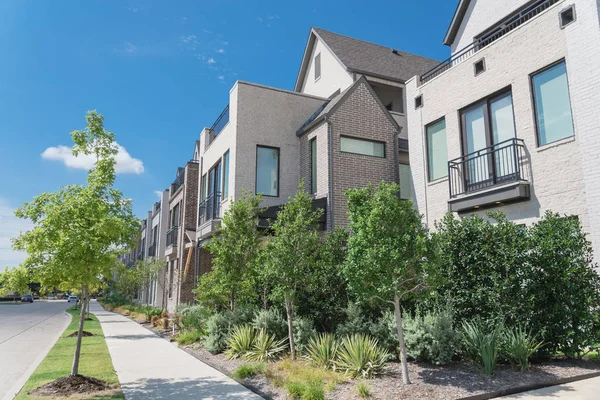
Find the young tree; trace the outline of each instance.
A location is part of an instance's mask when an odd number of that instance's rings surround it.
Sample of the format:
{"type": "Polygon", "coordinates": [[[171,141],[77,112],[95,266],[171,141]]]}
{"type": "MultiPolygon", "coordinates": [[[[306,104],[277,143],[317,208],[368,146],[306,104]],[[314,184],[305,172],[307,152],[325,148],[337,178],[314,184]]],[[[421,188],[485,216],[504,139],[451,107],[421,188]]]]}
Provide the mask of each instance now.
{"type": "Polygon", "coordinates": [[[290,350],[292,359],[295,359],[295,348],[293,324],[295,300],[299,289],[303,286],[308,284],[312,276],[312,270],[315,266],[320,240],[320,235],[317,229],[322,210],[312,211],[312,197],[305,191],[304,182],[301,182],[295,196],[288,199],[288,203],[283,206],[272,226],[273,236],[266,247],[267,257],[266,274],[271,279],[273,295],[277,298],[283,299],[286,309],[290,350]]]}
{"type": "Polygon", "coordinates": [[[45,287],[55,286],[59,282],[70,287],[81,287],[82,305],[71,376],[77,375],[78,371],[85,311],[89,288],[100,284],[103,276],[108,276],[116,262],[119,248],[125,245],[133,245],[140,223],[132,213],[131,200],[123,198],[121,192],[113,188],[115,177],[115,157],[117,150],[114,134],[103,128],[103,116],[95,111],[89,111],[86,117],[87,129],[72,131],[71,136],[74,143],[72,150],[74,156],[92,156],[96,164],[89,170],[85,185],[69,185],[53,193],[46,192],[34,198],[32,202],[22,205],[15,213],[17,217],[32,220],[34,227],[13,240],[14,249],[28,252],[24,265],[45,287]]]}
{"type": "Polygon", "coordinates": [[[119,262],[115,268],[115,272],[118,278],[115,283],[116,289],[119,294],[129,299],[134,299],[142,292],[147,296],[149,295],[150,285],[159,275],[165,269],[165,261],[151,257],[136,262],[132,268],[126,268],[125,265],[119,262]]]}
{"type": "Polygon", "coordinates": [[[25,293],[29,290],[29,285],[31,281],[29,272],[24,267],[21,266],[10,269],[6,266],[5,269],[0,275],[0,297],[4,296],[11,292],[13,293],[13,297],[16,298],[17,294],[21,295],[25,293]]]}
{"type": "Polygon", "coordinates": [[[427,287],[427,277],[428,232],[421,221],[421,217],[414,208],[411,201],[401,200],[399,196],[399,186],[395,183],[381,183],[375,188],[371,187],[347,190],[350,223],[349,228],[351,234],[348,240],[348,257],[343,269],[350,288],[358,297],[364,300],[376,299],[393,304],[400,348],[403,380],[405,384],[410,383],[407,366],[405,345],[400,302],[409,296],[427,287]]]}
{"type": "Polygon", "coordinates": [[[255,286],[256,276],[256,263],[259,255],[261,234],[258,230],[258,215],[263,211],[260,207],[262,196],[245,194],[238,200],[233,202],[222,218],[222,224],[214,238],[206,244],[206,249],[213,255],[212,270],[200,277],[198,286],[195,292],[198,299],[203,303],[214,303],[216,299],[226,302],[231,311],[235,310],[237,302],[242,299],[249,299],[256,296],[255,286]]]}

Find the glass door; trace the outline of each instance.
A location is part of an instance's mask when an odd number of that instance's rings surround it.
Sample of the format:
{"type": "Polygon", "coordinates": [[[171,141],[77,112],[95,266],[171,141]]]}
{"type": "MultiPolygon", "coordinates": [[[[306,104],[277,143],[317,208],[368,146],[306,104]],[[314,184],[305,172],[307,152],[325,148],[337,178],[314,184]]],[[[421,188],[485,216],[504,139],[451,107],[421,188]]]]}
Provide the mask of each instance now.
{"type": "Polygon", "coordinates": [[[487,116],[487,109],[486,105],[480,103],[463,112],[464,141],[465,153],[466,153],[464,169],[465,169],[465,181],[467,191],[475,189],[480,186],[484,186],[491,177],[491,167],[489,158],[485,151],[490,145],[488,132],[486,124],[487,116]]]}
{"type": "Polygon", "coordinates": [[[511,93],[504,93],[490,101],[490,112],[492,131],[492,136],[494,147],[493,152],[496,177],[496,182],[500,182],[512,179],[517,171],[517,164],[515,148],[513,139],[516,137],[511,93]]]}

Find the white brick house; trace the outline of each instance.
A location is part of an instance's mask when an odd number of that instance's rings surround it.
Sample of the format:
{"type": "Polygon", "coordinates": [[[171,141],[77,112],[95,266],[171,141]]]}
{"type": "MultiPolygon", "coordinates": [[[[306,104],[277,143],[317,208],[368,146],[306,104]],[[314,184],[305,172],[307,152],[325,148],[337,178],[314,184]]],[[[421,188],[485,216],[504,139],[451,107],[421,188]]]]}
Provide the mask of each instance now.
{"type": "Polygon", "coordinates": [[[463,216],[490,210],[501,210],[517,223],[533,223],[548,210],[578,217],[589,234],[596,253],[600,252],[600,148],[598,115],[600,100],[600,32],[599,3],[594,0],[545,0],[527,1],[461,0],[444,41],[452,50],[452,58],[431,71],[411,79],[406,85],[407,97],[408,136],[411,150],[410,156],[416,205],[430,226],[450,211],[463,216]]]}

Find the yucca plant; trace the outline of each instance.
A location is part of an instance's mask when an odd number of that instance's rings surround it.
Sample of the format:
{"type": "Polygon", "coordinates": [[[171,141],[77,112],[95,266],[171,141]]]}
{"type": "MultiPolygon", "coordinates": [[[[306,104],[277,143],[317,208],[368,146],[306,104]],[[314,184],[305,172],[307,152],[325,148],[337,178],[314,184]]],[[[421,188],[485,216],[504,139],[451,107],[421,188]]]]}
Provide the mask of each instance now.
{"type": "Polygon", "coordinates": [[[256,339],[256,331],[251,325],[241,325],[235,327],[227,340],[227,349],[225,353],[228,359],[234,359],[246,356],[254,347],[256,339]]]}
{"type": "Polygon", "coordinates": [[[519,326],[512,329],[506,329],[504,336],[504,352],[508,359],[521,370],[525,370],[529,368],[529,360],[531,356],[541,348],[545,344],[541,341],[536,341],[536,336],[519,326]]]}
{"type": "Polygon", "coordinates": [[[317,366],[325,368],[335,368],[335,361],[339,347],[339,343],[334,334],[324,333],[310,339],[306,350],[308,359],[317,366]]]}
{"type": "Polygon", "coordinates": [[[487,327],[481,322],[464,322],[462,328],[463,344],[467,353],[472,360],[480,365],[482,372],[487,375],[493,375],[495,371],[502,338],[503,326],[499,324],[492,329],[487,327]]]}
{"type": "Polygon", "coordinates": [[[364,378],[370,378],[385,371],[385,364],[389,357],[388,351],[379,347],[377,340],[367,335],[361,334],[354,334],[343,339],[337,353],[338,356],[335,362],[336,367],[345,372],[345,374],[353,378],[361,377],[364,378]]]}
{"type": "Polygon", "coordinates": [[[258,362],[267,362],[275,360],[280,357],[284,350],[287,348],[286,339],[277,340],[274,335],[269,335],[263,330],[261,330],[256,337],[256,339],[253,347],[245,356],[248,360],[258,362]]]}

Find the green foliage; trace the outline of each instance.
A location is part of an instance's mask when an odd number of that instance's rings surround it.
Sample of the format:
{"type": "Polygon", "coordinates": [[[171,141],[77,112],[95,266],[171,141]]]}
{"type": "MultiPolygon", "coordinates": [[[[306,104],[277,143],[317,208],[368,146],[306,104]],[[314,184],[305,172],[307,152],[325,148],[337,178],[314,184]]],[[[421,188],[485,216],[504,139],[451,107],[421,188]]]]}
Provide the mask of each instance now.
{"type": "Polygon", "coordinates": [[[0,297],[7,295],[9,291],[13,292],[15,294],[22,294],[30,292],[29,285],[32,281],[31,273],[23,266],[11,268],[5,267],[4,271],[0,273],[0,297]]]}
{"type": "Polygon", "coordinates": [[[364,378],[370,378],[385,371],[385,364],[389,357],[389,353],[385,350],[379,347],[377,340],[367,335],[356,334],[343,339],[338,350],[338,357],[335,363],[337,368],[343,371],[349,376],[353,378],[361,377],[364,378]]]}
{"type": "Polygon", "coordinates": [[[305,384],[301,382],[293,380],[289,380],[291,381],[287,381],[285,385],[288,392],[288,393],[292,399],[301,399],[303,394],[305,390],[305,384]]]}
{"type": "Polygon", "coordinates": [[[258,215],[262,212],[260,205],[262,199],[260,195],[257,196],[245,193],[241,198],[233,202],[222,218],[222,223],[213,239],[206,244],[206,248],[213,255],[211,271],[201,277],[195,293],[201,303],[215,303],[215,300],[219,300],[231,310],[235,310],[237,302],[244,302],[256,297],[255,285],[256,277],[256,264],[261,246],[260,239],[260,234],[257,228],[258,215]]]}
{"type": "Polygon", "coordinates": [[[228,319],[223,314],[215,313],[207,320],[206,328],[207,334],[204,344],[205,348],[212,353],[221,353],[227,346],[227,342],[230,326],[228,319]]]}
{"type": "Polygon", "coordinates": [[[287,381],[285,385],[289,395],[292,399],[311,400],[325,400],[325,390],[323,381],[319,379],[313,379],[311,380],[303,381],[291,380],[287,381]]]}
{"type": "Polygon", "coordinates": [[[192,305],[194,306],[189,306],[179,311],[181,325],[186,329],[191,329],[196,330],[200,332],[206,332],[206,326],[207,322],[211,315],[211,312],[205,307],[201,305],[192,305]]]}
{"type": "Polygon", "coordinates": [[[408,356],[416,360],[429,362],[436,365],[443,365],[449,363],[460,348],[460,335],[454,330],[453,325],[454,324],[452,311],[449,305],[448,306],[424,313],[417,311],[414,317],[409,316],[405,316],[404,321],[406,346],[408,356]]]}
{"type": "Polygon", "coordinates": [[[257,332],[251,325],[241,325],[233,328],[227,340],[227,349],[225,353],[228,359],[235,359],[241,357],[245,357],[252,349],[253,351],[256,342],[257,332]]]}
{"type": "Polygon", "coordinates": [[[296,347],[299,353],[303,354],[305,351],[310,339],[316,335],[316,331],[313,323],[310,319],[303,317],[296,317],[293,322],[294,335],[296,347]]]}
{"type": "Polygon", "coordinates": [[[338,350],[339,348],[339,342],[333,334],[323,333],[310,339],[306,351],[308,359],[317,366],[327,369],[328,368],[334,368],[338,350]]]}
{"type": "Polygon", "coordinates": [[[390,311],[386,311],[376,322],[370,325],[370,335],[377,339],[380,346],[389,352],[391,358],[397,358],[398,352],[398,344],[397,327],[394,313],[390,311]]]}
{"type": "Polygon", "coordinates": [[[274,335],[270,335],[263,331],[261,331],[256,337],[253,349],[247,353],[246,358],[251,361],[262,362],[268,362],[273,361],[279,358],[287,347],[285,339],[277,340],[274,335]]]}
{"type": "Polygon", "coordinates": [[[369,385],[368,385],[364,382],[360,382],[357,386],[357,391],[360,398],[367,399],[371,397],[371,390],[369,385]]]}
{"type": "Polygon", "coordinates": [[[233,376],[238,379],[244,379],[252,377],[259,374],[264,373],[266,368],[264,363],[246,363],[239,366],[234,372],[233,376]]]}
{"type": "Polygon", "coordinates": [[[350,303],[346,310],[346,321],[338,326],[336,332],[338,336],[342,337],[351,335],[356,334],[368,334],[371,329],[371,322],[366,318],[365,313],[358,304],[350,303]]]}
{"type": "Polygon", "coordinates": [[[490,376],[495,373],[498,357],[501,346],[503,329],[503,325],[497,323],[495,327],[486,326],[489,325],[479,321],[467,322],[463,322],[462,331],[463,346],[467,356],[474,362],[479,365],[483,373],[490,376]]]}
{"type": "Polygon", "coordinates": [[[274,335],[277,339],[281,339],[287,337],[288,330],[286,322],[279,309],[273,307],[267,310],[261,310],[256,312],[251,325],[258,331],[266,331],[270,335],[274,335]]]}
{"type": "Polygon", "coordinates": [[[195,330],[185,330],[181,332],[175,337],[176,342],[183,345],[187,345],[192,344],[198,342],[202,339],[203,335],[201,331],[195,330]]]}
{"type": "MultiPolygon", "coordinates": [[[[317,230],[319,217],[322,213],[322,209],[312,211],[312,198],[305,190],[303,180],[294,197],[290,198],[283,206],[272,226],[273,236],[269,242],[266,251],[267,257],[264,271],[266,280],[272,282],[272,299],[284,301],[289,327],[293,324],[294,309],[298,290],[309,285],[313,271],[321,238],[317,230]]],[[[295,346],[293,329],[288,329],[289,342],[292,359],[295,359],[295,346]]]]}
{"type": "Polygon", "coordinates": [[[536,353],[543,345],[543,342],[537,341],[534,335],[521,327],[513,327],[515,328],[505,330],[504,335],[503,352],[512,363],[522,370],[525,370],[529,368],[529,361],[532,355],[536,353]]]}

